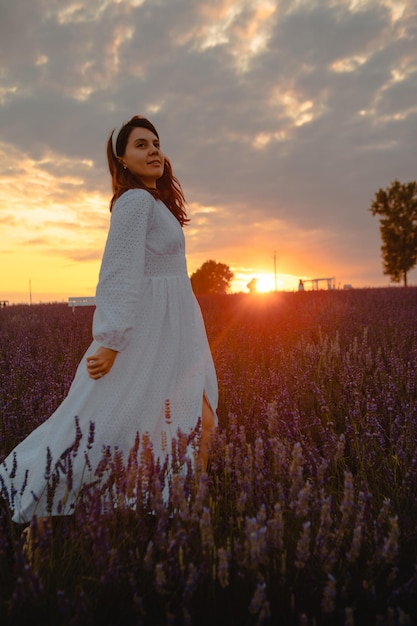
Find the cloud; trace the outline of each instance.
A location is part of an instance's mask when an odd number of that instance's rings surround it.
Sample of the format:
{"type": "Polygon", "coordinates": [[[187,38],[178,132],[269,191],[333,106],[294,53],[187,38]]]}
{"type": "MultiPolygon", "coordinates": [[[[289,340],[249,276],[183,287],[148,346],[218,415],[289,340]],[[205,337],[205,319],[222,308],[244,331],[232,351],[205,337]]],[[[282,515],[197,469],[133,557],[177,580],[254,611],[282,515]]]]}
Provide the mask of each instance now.
{"type": "Polygon", "coordinates": [[[300,257],[307,271],[326,260],[347,270],[363,264],[367,282],[382,280],[378,224],[368,210],[375,192],[397,178],[404,181],[415,179],[415,148],[417,56],[414,1],[410,0],[184,0],[134,1],[92,0],[63,3],[54,0],[16,0],[3,9],[0,30],[0,110],[2,115],[0,169],[3,191],[0,207],[11,245],[43,230],[66,255],[79,236],[80,260],[101,252],[109,217],[110,183],[105,160],[105,143],[113,127],[136,112],[147,115],[155,122],[190,204],[191,225],[186,228],[191,268],[211,257],[241,266],[251,249],[251,263],[262,257],[262,250],[281,247],[298,274],[301,270],[300,257]]]}
{"type": "Polygon", "coordinates": [[[90,250],[92,249],[82,249],[78,248],[71,249],[58,246],[50,247],[51,242],[50,238],[34,238],[23,243],[31,247],[35,246],[39,246],[43,248],[43,254],[50,257],[52,256],[56,258],[62,257],[65,260],[73,262],[78,262],[99,261],[102,255],[102,251],[98,249],[90,250]]]}

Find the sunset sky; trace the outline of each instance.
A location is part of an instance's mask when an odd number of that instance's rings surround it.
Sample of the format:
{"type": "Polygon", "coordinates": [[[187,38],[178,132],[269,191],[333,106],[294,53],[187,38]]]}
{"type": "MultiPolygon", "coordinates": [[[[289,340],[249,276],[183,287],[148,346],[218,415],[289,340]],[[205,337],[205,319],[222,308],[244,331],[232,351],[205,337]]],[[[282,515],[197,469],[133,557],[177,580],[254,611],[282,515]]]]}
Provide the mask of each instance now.
{"type": "MultiPolygon", "coordinates": [[[[110,180],[105,159],[105,141],[113,128],[136,113],[149,117],[159,131],[163,149],[169,157],[185,191],[191,223],[185,228],[189,274],[210,258],[229,265],[235,275],[233,291],[243,291],[254,276],[269,275],[270,288],[274,288],[274,254],[279,289],[296,289],[299,278],[334,277],[337,288],[349,283],[356,287],[390,285],[383,273],[378,219],[368,211],[376,191],[397,179],[404,183],[417,179],[417,7],[413,0],[0,0],[0,260],[0,298],[15,302],[42,301],[62,301],[71,296],[94,295],[109,219],[110,180]]],[[[411,271],[408,282],[417,285],[417,270],[411,271]]]]}

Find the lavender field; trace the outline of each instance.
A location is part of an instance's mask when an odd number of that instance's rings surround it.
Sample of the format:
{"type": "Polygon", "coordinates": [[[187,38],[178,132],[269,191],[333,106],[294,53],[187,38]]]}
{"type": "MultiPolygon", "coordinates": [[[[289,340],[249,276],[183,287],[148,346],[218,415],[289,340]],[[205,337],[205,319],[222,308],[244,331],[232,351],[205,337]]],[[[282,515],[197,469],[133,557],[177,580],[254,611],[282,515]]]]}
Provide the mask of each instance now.
{"type": "MultiPolygon", "coordinates": [[[[39,538],[39,561],[28,562],[22,550],[21,527],[12,523],[5,501],[0,499],[0,624],[61,625],[231,626],[414,625],[417,619],[417,288],[378,289],[209,297],[200,299],[219,380],[219,427],[213,442],[209,473],[201,473],[183,460],[187,434],[179,434],[173,453],[174,471],[153,464],[151,454],[135,454],[135,441],[129,463],[123,465],[116,456],[104,458],[109,478],[104,487],[85,490],[72,518],[58,518],[39,538]],[[166,483],[170,484],[169,504],[161,496],[166,483]]],[[[66,394],[77,365],[91,339],[92,308],[71,311],[65,304],[14,306],[0,309],[0,460],[54,410],[66,394]]],[[[37,519],[31,525],[36,537],[37,519]]]]}

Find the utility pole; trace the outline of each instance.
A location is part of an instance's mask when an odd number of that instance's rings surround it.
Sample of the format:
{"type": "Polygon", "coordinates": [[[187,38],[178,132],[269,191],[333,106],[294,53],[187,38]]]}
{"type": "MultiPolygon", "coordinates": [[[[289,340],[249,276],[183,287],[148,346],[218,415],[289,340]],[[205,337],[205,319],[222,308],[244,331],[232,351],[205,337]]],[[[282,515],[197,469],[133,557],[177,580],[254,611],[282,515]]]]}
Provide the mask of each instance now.
{"type": "Polygon", "coordinates": [[[29,295],[30,305],[32,305],[32,295],[31,284],[31,280],[29,280],[29,295]]]}

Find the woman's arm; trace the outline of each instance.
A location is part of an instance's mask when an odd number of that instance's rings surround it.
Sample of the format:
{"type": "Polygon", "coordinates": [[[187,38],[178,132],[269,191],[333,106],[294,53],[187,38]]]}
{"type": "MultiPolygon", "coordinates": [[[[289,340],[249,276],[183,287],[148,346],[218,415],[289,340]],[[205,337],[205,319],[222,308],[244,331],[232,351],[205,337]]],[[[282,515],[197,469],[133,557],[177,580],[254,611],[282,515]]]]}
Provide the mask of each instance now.
{"type": "Polygon", "coordinates": [[[101,373],[106,374],[110,369],[118,352],[126,348],[129,342],[129,335],[133,326],[136,309],[140,298],[140,290],[144,272],[146,236],[152,215],[153,197],[145,190],[129,190],[118,199],[113,208],[109,232],[102,261],[96,295],[96,308],[93,321],[93,337],[101,346],[95,355],[89,356],[87,366],[90,376],[94,377],[101,373]]]}

